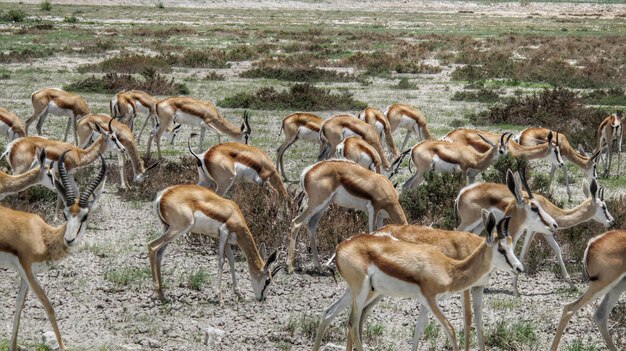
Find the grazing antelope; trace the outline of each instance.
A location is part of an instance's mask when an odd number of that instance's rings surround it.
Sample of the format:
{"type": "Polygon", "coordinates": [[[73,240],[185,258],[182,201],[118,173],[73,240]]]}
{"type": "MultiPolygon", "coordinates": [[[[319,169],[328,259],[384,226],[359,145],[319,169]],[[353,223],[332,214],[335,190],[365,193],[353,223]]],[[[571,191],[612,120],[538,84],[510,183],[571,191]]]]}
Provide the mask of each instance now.
{"type": "MultiPolygon", "coordinates": [[[[583,180],[583,190],[587,197],[582,203],[571,209],[561,209],[540,194],[532,194],[532,197],[546,213],[556,221],[559,229],[567,229],[589,220],[593,220],[606,226],[610,226],[614,221],[607,208],[604,198],[604,188],[599,188],[594,178],[590,184],[583,180]]],[[[464,223],[473,223],[479,221],[481,208],[492,211],[498,216],[503,215],[507,208],[515,199],[507,185],[494,183],[484,183],[473,185],[462,189],[456,201],[457,212],[462,223],[460,227],[464,226],[464,223]]],[[[544,237],[556,255],[565,280],[572,286],[574,286],[565,266],[562,256],[560,247],[551,233],[542,232],[544,237]]],[[[523,263],[535,233],[532,229],[528,229],[519,259],[523,263]]],[[[518,295],[517,276],[513,282],[514,291],[518,295]]],[[[523,231],[518,235],[514,235],[514,244],[522,237],[523,231]]],[[[527,190],[523,195],[528,198],[527,190]]]]}
{"type": "Polygon", "coordinates": [[[389,123],[391,132],[392,134],[397,128],[402,128],[407,130],[402,146],[399,150],[404,150],[409,138],[411,131],[415,132],[418,137],[418,141],[425,140],[431,140],[433,138],[427,126],[426,120],[423,113],[419,110],[407,105],[398,103],[388,106],[384,114],[389,123]]]}
{"type": "Polygon", "coordinates": [[[590,282],[586,291],[574,302],[564,305],[562,313],[551,348],[552,351],[556,351],[563,333],[567,324],[576,312],[596,298],[603,296],[602,302],[597,308],[593,317],[600,330],[608,349],[614,351],[618,350],[612,340],[607,327],[608,318],[612,309],[619,300],[620,296],[626,289],[626,230],[614,230],[602,234],[591,239],[587,246],[583,260],[585,270],[590,282]]]}
{"type": "MultiPolygon", "coordinates": [[[[445,331],[455,350],[459,350],[454,329],[441,310],[437,303],[441,299],[455,293],[467,290],[478,282],[486,280],[491,272],[497,268],[517,274],[523,271],[523,267],[514,254],[512,241],[506,229],[506,220],[499,221],[496,239],[490,231],[485,240],[468,256],[461,260],[456,260],[445,255],[439,247],[428,245],[418,245],[400,240],[390,235],[358,235],[344,241],[336,247],[336,263],[338,271],[346,282],[348,287],[342,299],[351,300],[351,312],[348,323],[348,342],[347,350],[351,350],[353,342],[357,350],[363,350],[360,332],[364,309],[381,296],[406,297],[417,297],[423,308],[434,315],[445,331]]],[[[485,211],[486,227],[492,230],[495,225],[495,217],[485,211]]],[[[422,330],[427,318],[419,319],[416,329],[422,330]]]]}
{"type": "Polygon", "coordinates": [[[304,193],[308,199],[306,207],[292,222],[287,262],[289,274],[294,271],[293,263],[296,245],[296,236],[302,225],[306,224],[315,265],[317,269],[321,269],[316,242],[316,233],[317,225],[325,209],[332,203],[344,207],[367,211],[368,215],[368,227],[370,232],[377,228],[381,227],[384,218],[390,218],[391,222],[397,224],[407,224],[407,220],[402,208],[399,203],[399,197],[394,187],[385,176],[372,172],[351,161],[345,160],[329,160],[319,162],[305,169],[301,176],[301,185],[304,193]]]}
{"type": "Polygon", "coordinates": [[[51,324],[60,349],[66,350],[58,327],[54,309],[37,279],[36,274],[44,270],[48,263],[56,262],[64,258],[72,252],[82,238],[87,227],[86,221],[97,198],[96,191],[103,183],[106,171],[106,165],[104,159],[100,156],[102,164],[99,173],[80,195],[74,192],[64,165],[65,152],[60,156],[57,168],[61,183],[55,180],[55,185],[65,204],[63,211],[65,223],[58,227],[53,227],[45,222],[40,216],[26,212],[16,211],[0,206],[0,266],[16,270],[20,277],[20,284],[17,300],[10,347],[12,351],[17,350],[17,336],[19,328],[21,314],[29,288],[33,291],[44,308],[51,324]]]}
{"type": "Polygon", "coordinates": [[[125,189],[129,188],[126,180],[125,169],[125,154],[128,154],[133,170],[133,181],[136,183],[142,183],[145,179],[147,172],[156,166],[158,162],[146,169],[140,155],[137,144],[129,127],[114,119],[109,116],[102,114],[90,114],[79,121],[77,128],[77,132],[79,139],[79,147],[86,148],[91,140],[96,138],[100,133],[96,130],[99,128],[107,133],[112,132],[109,147],[117,150],[118,158],[118,166],[120,174],[121,187],[125,189]],[[115,143],[119,143],[124,148],[118,148],[115,143]]]}
{"type": "MultiPolygon", "coordinates": [[[[379,236],[391,236],[405,242],[422,245],[431,245],[439,248],[443,254],[455,260],[463,260],[473,252],[486,240],[478,235],[469,233],[437,229],[418,225],[398,225],[392,224],[383,227],[370,235],[379,236]]],[[[483,332],[482,313],[482,296],[488,277],[478,282],[469,289],[464,291],[463,308],[464,314],[465,350],[469,350],[470,340],[469,326],[471,322],[472,309],[470,305],[470,289],[473,297],[473,311],[475,312],[476,332],[480,349],[484,351],[485,347],[483,332]]],[[[350,304],[350,296],[345,296],[326,309],[322,316],[313,349],[315,351],[319,349],[324,332],[336,316],[350,304]]],[[[424,321],[428,316],[427,308],[421,308],[415,330],[412,350],[417,350],[418,343],[423,331],[424,321]]],[[[366,306],[361,317],[361,327],[369,311],[383,298],[379,296],[366,306]]],[[[491,234],[491,229],[486,231],[491,234]]]]}
{"type": "Polygon", "coordinates": [[[216,187],[215,192],[223,197],[237,180],[245,182],[260,184],[268,184],[270,189],[286,200],[290,199],[288,193],[272,161],[267,154],[255,147],[244,144],[232,142],[222,143],[211,147],[203,153],[197,154],[191,149],[190,140],[197,135],[193,133],[188,141],[188,148],[192,155],[196,158],[199,177],[198,185],[210,188],[213,183],[216,187]]]}
{"type": "Polygon", "coordinates": [[[290,146],[298,140],[320,144],[320,152],[321,154],[323,144],[320,142],[319,133],[323,119],[313,114],[300,112],[297,112],[289,115],[283,119],[280,132],[285,131],[285,139],[278,149],[277,152],[276,168],[279,169],[285,182],[289,181],[285,172],[283,162],[283,155],[290,146]]]}
{"type": "Polygon", "coordinates": [[[615,141],[618,157],[617,176],[621,176],[621,157],[622,147],[621,147],[623,136],[623,125],[621,119],[616,114],[612,114],[603,120],[598,129],[597,135],[599,136],[597,150],[602,150],[606,144],[607,152],[607,158],[604,165],[605,169],[604,173],[605,177],[609,176],[612,161],[613,145],[615,141]]]}
{"type": "Polygon", "coordinates": [[[164,226],[165,232],[158,238],[148,244],[148,252],[154,288],[159,298],[163,299],[161,272],[161,261],[165,250],[169,243],[182,234],[189,232],[205,234],[217,239],[219,243],[219,250],[217,286],[217,293],[220,305],[223,304],[221,281],[224,259],[224,254],[228,257],[233,283],[234,292],[239,296],[235,274],[234,259],[231,245],[238,245],[246,256],[252,286],[257,300],[264,301],[267,294],[267,289],[277,271],[283,267],[277,266],[270,272],[270,265],[277,259],[277,251],[273,252],[265,262],[258,250],[254,239],[239,208],[235,202],[222,198],[210,190],[196,185],[176,185],[167,188],[158,193],[155,202],[155,206],[158,217],[164,226]]]}
{"type": "Polygon", "coordinates": [[[367,169],[368,169],[377,173],[381,173],[381,165],[382,163],[380,157],[374,148],[360,137],[352,136],[344,139],[337,147],[336,152],[339,157],[353,161],[367,169]]]}
{"type": "Polygon", "coordinates": [[[31,100],[34,112],[31,117],[27,119],[25,129],[26,135],[28,135],[29,128],[32,123],[37,120],[36,128],[38,136],[42,134],[42,127],[48,114],[59,116],[68,116],[68,121],[63,141],[67,141],[67,137],[69,132],[70,126],[73,126],[74,134],[74,143],[77,144],[78,140],[76,133],[76,127],[77,121],[90,113],[87,105],[84,100],[80,96],[55,88],[46,88],[34,92],[31,96],[31,100]]]}
{"type": "Polygon", "coordinates": [[[342,140],[350,136],[359,136],[374,148],[378,153],[385,170],[389,169],[390,165],[384,153],[376,130],[369,124],[351,115],[337,115],[323,122],[320,131],[320,140],[325,145],[317,160],[320,160],[334,157],[337,147],[342,140]]]}
{"type": "Polygon", "coordinates": [[[363,112],[361,112],[358,116],[359,119],[373,126],[376,130],[379,135],[379,139],[382,143],[386,142],[388,149],[392,154],[394,158],[398,156],[398,151],[395,145],[392,135],[391,128],[387,119],[380,111],[374,108],[367,107],[363,112]]]}
{"type": "MultiPolygon", "coordinates": [[[[582,169],[589,180],[596,177],[596,159],[600,154],[600,150],[596,150],[592,156],[586,156],[579,153],[572,147],[565,135],[559,132],[559,146],[561,154],[564,158],[575,164],[582,169]]],[[[553,131],[546,128],[533,127],[525,129],[513,137],[514,141],[524,146],[536,146],[547,142],[548,135],[553,131]]],[[[567,167],[562,167],[564,174],[567,192],[569,201],[571,199],[571,191],[569,185],[569,179],[567,167]]],[[[552,182],[557,166],[553,164],[550,173],[550,183],[552,182]]]]}
{"type": "Polygon", "coordinates": [[[25,131],[18,116],[12,112],[4,108],[0,108],[0,134],[6,137],[9,142],[26,135],[25,131]]]}
{"type": "Polygon", "coordinates": [[[65,166],[67,171],[70,176],[78,169],[86,166],[98,159],[99,155],[104,153],[107,149],[109,145],[109,140],[113,142],[117,150],[124,151],[125,147],[120,143],[113,129],[105,132],[96,124],[96,129],[101,134],[89,147],[82,149],[65,142],[57,141],[35,136],[30,136],[17,139],[8,145],[4,155],[14,174],[21,174],[28,170],[36,159],[38,149],[46,148],[46,159],[49,161],[58,161],[61,154],[68,150],[65,159],[65,166]]]}
{"type": "MultiPolygon", "coordinates": [[[[201,127],[200,147],[202,148],[204,140],[204,132],[207,127],[213,129],[218,135],[218,143],[221,143],[220,134],[224,133],[239,142],[247,144],[251,133],[247,111],[243,114],[243,122],[240,128],[229,122],[223,117],[212,103],[198,100],[186,97],[172,97],[160,101],[156,104],[155,108],[158,119],[157,125],[150,135],[148,142],[148,158],[151,154],[151,147],[153,138],[155,138],[159,159],[162,159],[160,148],[161,136],[172,121],[181,124],[187,124],[201,127]]],[[[179,125],[177,129],[181,129],[179,125]]]]}
{"type": "Polygon", "coordinates": [[[128,91],[120,91],[113,97],[110,103],[110,110],[112,118],[123,119],[123,123],[129,126],[132,132],[134,128],[134,120],[136,117],[138,112],[146,112],[147,114],[142,127],[137,138],[137,144],[140,144],[140,140],[148,120],[153,121],[153,127],[155,126],[157,117],[156,115],[155,106],[158,101],[158,99],[147,93],[139,90],[132,90],[128,91]]]}
{"type": "Polygon", "coordinates": [[[424,178],[425,173],[429,171],[444,172],[462,171],[467,176],[467,184],[473,183],[477,175],[488,167],[499,157],[507,152],[507,144],[504,139],[508,135],[504,132],[501,136],[499,141],[495,144],[478,134],[485,142],[491,145],[490,150],[482,153],[478,152],[472,147],[447,141],[435,140],[426,140],[417,144],[410,150],[411,156],[411,160],[416,168],[416,173],[404,183],[403,189],[408,189],[420,185],[424,178]]]}
{"type": "MultiPolygon", "coordinates": [[[[506,140],[507,150],[509,154],[515,157],[522,156],[529,160],[536,159],[548,159],[549,163],[558,167],[563,166],[563,161],[560,153],[559,142],[559,133],[556,133],[556,143],[552,143],[553,135],[551,131],[547,138],[548,142],[543,144],[528,147],[518,144],[509,137],[506,140]]],[[[496,133],[463,128],[457,128],[440,139],[473,147],[477,151],[482,153],[488,151],[492,146],[479,137],[481,136],[493,143],[497,143],[501,135],[496,133]]]]}
{"type": "Polygon", "coordinates": [[[56,189],[53,183],[53,174],[51,168],[45,164],[46,156],[46,152],[44,148],[41,151],[37,150],[37,158],[39,162],[38,166],[18,175],[10,175],[0,171],[0,200],[9,195],[17,193],[37,185],[42,185],[52,190],[56,190],[56,189]]]}

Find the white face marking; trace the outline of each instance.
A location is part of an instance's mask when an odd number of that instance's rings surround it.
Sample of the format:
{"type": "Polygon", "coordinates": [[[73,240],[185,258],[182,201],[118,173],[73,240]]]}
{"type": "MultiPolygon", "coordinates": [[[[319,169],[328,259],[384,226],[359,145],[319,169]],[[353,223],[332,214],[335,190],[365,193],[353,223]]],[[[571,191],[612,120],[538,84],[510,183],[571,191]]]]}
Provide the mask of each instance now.
{"type": "Polygon", "coordinates": [[[527,229],[531,230],[538,233],[549,234],[553,234],[555,231],[556,222],[539,204],[535,199],[530,200],[528,205],[524,204],[526,212],[526,216],[527,220],[525,224],[527,229]]]}

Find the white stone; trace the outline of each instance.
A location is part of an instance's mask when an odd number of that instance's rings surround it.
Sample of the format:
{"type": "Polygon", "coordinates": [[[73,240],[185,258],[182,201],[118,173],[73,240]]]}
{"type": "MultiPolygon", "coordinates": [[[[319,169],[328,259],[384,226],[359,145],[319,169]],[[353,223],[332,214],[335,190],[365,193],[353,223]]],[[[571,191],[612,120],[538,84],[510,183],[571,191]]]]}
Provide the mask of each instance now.
{"type": "Polygon", "coordinates": [[[56,339],[56,337],[53,331],[47,331],[42,334],[42,335],[41,339],[43,344],[45,344],[49,349],[54,350],[59,350],[59,345],[56,339]]]}
{"type": "Polygon", "coordinates": [[[346,349],[345,347],[331,343],[328,343],[322,347],[322,351],[345,351],[346,349]]]}
{"type": "Polygon", "coordinates": [[[222,339],[225,334],[225,331],[212,327],[208,327],[205,331],[205,335],[204,344],[208,346],[212,349],[216,348],[220,344],[222,339]]]}

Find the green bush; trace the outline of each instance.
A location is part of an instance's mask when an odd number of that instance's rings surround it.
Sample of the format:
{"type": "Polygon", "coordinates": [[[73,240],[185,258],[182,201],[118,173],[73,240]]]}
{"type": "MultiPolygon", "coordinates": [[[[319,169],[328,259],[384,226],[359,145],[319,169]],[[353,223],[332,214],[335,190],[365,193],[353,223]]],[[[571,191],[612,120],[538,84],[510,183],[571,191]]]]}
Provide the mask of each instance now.
{"type": "Polygon", "coordinates": [[[600,90],[596,90],[586,93],[582,93],[582,99],[584,103],[589,104],[605,105],[620,106],[626,106],[626,91],[621,88],[614,88],[616,89],[600,90]]]}
{"type": "Polygon", "coordinates": [[[50,1],[49,0],[45,0],[40,3],[40,10],[44,11],[48,11],[48,12],[52,10],[52,5],[50,1]]]}
{"type": "Polygon", "coordinates": [[[28,16],[25,11],[12,9],[12,10],[7,11],[7,12],[0,10],[0,21],[5,22],[24,22],[25,20],[28,16]]]}
{"type": "Polygon", "coordinates": [[[408,78],[402,78],[398,81],[397,85],[393,86],[394,88],[399,89],[405,90],[418,89],[416,84],[409,81],[408,78]]]}
{"type": "Polygon", "coordinates": [[[458,172],[450,174],[444,174],[433,172],[428,172],[423,183],[419,187],[403,191],[400,196],[400,202],[410,223],[420,223],[424,225],[434,224],[435,227],[446,229],[455,229],[457,222],[454,203],[459,191],[464,187],[466,182],[464,174],[458,172]]]}
{"type": "Polygon", "coordinates": [[[63,22],[68,23],[74,24],[79,22],[79,19],[75,16],[65,16],[63,20],[63,22]]]}
{"type": "Polygon", "coordinates": [[[141,90],[153,95],[184,95],[189,94],[189,90],[187,86],[181,83],[176,83],[173,78],[169,79],[151,69],[147,69],[141,74],[143,79],[138,79],[129,74],[108,73],[99,77],[93,75],[87,78],[69,84],[64,86],[65,90],[76,92],[87,92],[107,94],[114,94],[122,90],[141,90]]]}
{"type": "Polygon", "coordinates": [[[500,97],[494,90],[482,88],[476,91],[459,91],[454,94],[451,100],[456,101],[481,102],[486,103],[491,103],[499,101],[500,97]]]}
{"type": "Polygon", "coordinates": [[[307,83],[292,85],[288,90],[278,91],[272,87],[264,87],[253,93],[240,93],[222,100],[218,101],[218,106],[230,108],[246,108],[264,110],[311,110],[315,111],[326,110],[359,110],[367,107],[367,104],[353,99],[352,94],[347,91],[339,94],[334,94],[328,89],[318,88],[307,83]]]}
{"type": "Polygon", "coordinates": [[[250,78],[264,78],[288,81],[305,82],[331,82],[354,81],[356,77],[352,75],[329,70],[325,70],[314,67],[282,67],[278,68],[266,67],[256,67],[241,73],[239,77],[250,78]]]}

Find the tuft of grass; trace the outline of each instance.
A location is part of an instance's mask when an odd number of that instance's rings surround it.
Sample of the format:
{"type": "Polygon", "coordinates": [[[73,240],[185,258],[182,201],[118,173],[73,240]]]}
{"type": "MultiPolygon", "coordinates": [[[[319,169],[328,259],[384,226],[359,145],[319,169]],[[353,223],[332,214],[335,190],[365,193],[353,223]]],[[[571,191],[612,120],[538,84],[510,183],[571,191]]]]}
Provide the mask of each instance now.
{"type": "Polygon", "coordinates": [[[365,336],[370,339],[375,339],[379,337],[383,334],[385,327],[380,323],[370,323],[366,325],[364,333],[365,336]]]}
{"type": "Polygon", "coordinates": [[[531,322],[520,322],[508,323],[503,320],[499,320],[493,327],[488,330],[485,337],[487,346],[496,348],[502,350],[521,350],[526,349],[537,342],[536,326],[531,322]]]}
{"type": "Polygon", "coordinates": [[[212,71],[208,73],[207,73],[203,80],[214,81],[223,81],[227,78],[223,75],[215,72],[216,71],[212,71]]]}
{"type": "Polygon", "coordinates": [[[583,341],[579,338],[577,338],[574,342],[568,345],[566,350],[569,351],[596,351],[600,350],[595,344],[585,345],[584,345],[583,341]]]}
{"type": "Polygon", "coordinates": [[[73,16],[65,16],[63,20],[64,23],[67,23],[74,24],[79,22],[79,19],[75,16],[71,15],[73,16]]]}
{"type": "Polygon", "coordinates": [[[118,267],[110,268],[105,274],[104,278],[109,281],[119,286],[128,286],[137,283],[146,279],[150,278],[151,274],[149,268],[145,267],[140,268],[127,266],[120,266],[118,267]]]}
{"type": "Polygon", "coordinates": [[[46,11],[48,12],[52,10],[52,5],[50,1],[49,0],[45,0],[40,3],[40,10],[42,11],[46,11]]]}
{"type": "Polygon", "coordinates": [[[409,80],[408,78],[401,78],[395,86],[392,87],[394,88],[404,90],[411,90],[418,89],[417,85],[409,80]]]}
{"type": "Polygon", "coordinates": [[[188,278],[188,284],[189,288],[196,291],[200,291],[202,290],[202,286],[207,282],[208,278],[208,275],[205,270],[199,269],[190,274],[188,278]]]}
{"type": "Polygon", "coordinates": [[[298,333],[303,336],[310,340],[314,338],[319,325],[319,318],[314,315],[305,312],[300,315],[296,317],[291,316],[287,322],[285,329],[289,334],[293,336],[298,333]]]}
{"type": "Polygon", "coordinates": [[[230,108],[246,108],[262,110],[311,110],[315,111],[328,110],[360,110],[366,107],[366,103],[354,99],[351,93],[347,91],[337,94],[331,93],[330,89],[319,88],[307,83],[292,85],[288,90],[278,91],[272,87],[264,87],[253,93],[240,93],[217,102],[218,106],[230,108]]]}

